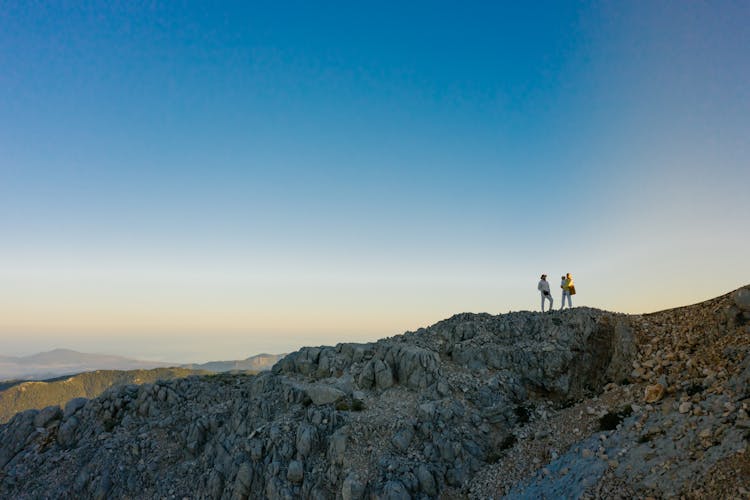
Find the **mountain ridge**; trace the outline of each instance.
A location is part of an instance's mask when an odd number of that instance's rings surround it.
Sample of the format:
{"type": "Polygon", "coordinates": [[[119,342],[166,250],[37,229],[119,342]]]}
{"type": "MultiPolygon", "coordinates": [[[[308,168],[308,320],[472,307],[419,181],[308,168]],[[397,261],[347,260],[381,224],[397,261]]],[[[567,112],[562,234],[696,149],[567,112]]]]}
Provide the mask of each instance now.
{"type": "Polygon", "coordinates": [[[182,497],[227,498],[490,498],[589,497],[742,496],[748,487],[748,463],[750,362],[750,286],[692,306],[634,316],[582,307],[549,313],[520,312],[498,315],[461,313],[423,329],[369,343],[302,348],[279,361],[272,370],[254,376],[223,374],[112,388],[96,399],[19,413],[0,429],[0,496],[182,497]]]}
{"type": "Polygon", "coordinates": [[[177,363],[142,360],[109,354],[86,353],[64,348],[58,348],[26,356],[0,356],[0,381],[27,380],[44,380],[98,370],[131,370],[176,367],[200,370],[218,371],[241,370],[257,370],[268,369],[282,354],[275,355],[264,353],[252,355],[242,360],[212,361],[204,363],[177,363]]]}
{"type": "Polygon", "coordinates": [[[98,396],[112,385],[153,383],[159,380],[166,380],[194,375],[206,375],[206,371],[174,367],[154,368],[146,370],[98,370],[67,376],[58,377],[51,381],[23,381],[0,390],[0,423],[5,423],[14,415],[19,412],[31,409],[40,409],[50,406],[63,406],[69,401],[76,398],[83,398],[90,399],[98,396]]]}

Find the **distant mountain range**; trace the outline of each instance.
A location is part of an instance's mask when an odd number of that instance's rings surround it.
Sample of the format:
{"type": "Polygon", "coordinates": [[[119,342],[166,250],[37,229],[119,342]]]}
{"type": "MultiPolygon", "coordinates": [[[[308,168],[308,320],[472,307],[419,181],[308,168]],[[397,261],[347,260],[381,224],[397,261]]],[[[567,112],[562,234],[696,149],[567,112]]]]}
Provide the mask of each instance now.
{"type": "Polygon", "coordinates": [[[220,372],[248,372],[255,373],[269,369],[284,355],[262,354],[251,356],[243,360],[217,361],[180,365],[131,359],[119,356],[82,353],[65,348],[23,357],[0,356],[0,423],[4,423],[17,412],[29,409],[40,409],[52,405],[63,405],[71,399],[79,397],[92,398],[98,396],[108,388],[117,385],[153,383],[158,380],[166,380],[194,375],[204,375],[220,372]]]}
{"type": "Polygon", "coordinates": [[[245,360],[222,361],[215,361],[199,364],[186,364],[180,365],[181,367],[196,370],[203,370],[213,372],[244,371],[261,371],[270,369],[278,360],[285,356],[285,354],[269,354],[263,353],[246,358],[245,360]]]}
{"type": "Polygon", "coordinates": [[[199,364],[185,364],[139,360],[113,355],[83,353],[67,349],[56,349],[51,351],[20,357],[0,356],[0,380],[44,380],[64,376],[99,370],[146,370],[155,368],[178,367],[194,370],[203,370],[215,372],[234,371],[259,371],[268,369],[284,355],[262,354],[251,356],[243,360],[215,361],[199,364]]]}

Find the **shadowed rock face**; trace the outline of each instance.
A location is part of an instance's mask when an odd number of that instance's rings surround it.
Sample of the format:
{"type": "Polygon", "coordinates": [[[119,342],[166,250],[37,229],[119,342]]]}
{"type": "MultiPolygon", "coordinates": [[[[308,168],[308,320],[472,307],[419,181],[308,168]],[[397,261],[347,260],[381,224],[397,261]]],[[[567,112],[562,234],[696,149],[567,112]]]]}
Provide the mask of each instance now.
{"type": "Polygon", "coordinates": [[[451,363],[473,372],[500,371],[514,377],[524,387],[557,399],[576,398],[587,392],[598,391],[608,382],[626,377],[634,354],[633,338],[626,316],[585,308],[546,315],[523,312],[497,316],[485,314],[460,314],[428,328],[371,344],[343,344],[336,347],[305,348],[286,357],[274,367],[275,374],[294,373],[318,379],[334,377],[347,373],[355,377],[362,389],[385,389],[396,383],[415,390],[434,390],[441,377],[441,363],[451,363]]]}
{"type": "Polygon", "coordinates": [[[486,314],[460,314],[423,329],[372,343],[303,348],[279,361],[270,373],[255,375],[215,375],[112,388],[97,399],[72,401],[64,411],[50,409],[21,413],[0,428],[0,497],[87,497],[316,498],[430,498],[443,494],[468,496],[467,486],[477,473],[499,461],[513,458],[508,453],[535,405],[561,405],[599,394],[605,385],[629,379],[638,347],[632,317],[586,308],[548,314],[521,312],[497,316],[486,314]]]}

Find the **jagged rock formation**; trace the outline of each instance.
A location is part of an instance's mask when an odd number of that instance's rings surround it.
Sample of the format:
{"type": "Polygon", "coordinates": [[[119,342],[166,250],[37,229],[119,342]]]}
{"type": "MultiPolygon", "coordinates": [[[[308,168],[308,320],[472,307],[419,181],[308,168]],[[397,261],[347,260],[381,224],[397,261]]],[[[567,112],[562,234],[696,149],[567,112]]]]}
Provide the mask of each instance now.
{"type": "Polygon", "coordinates": [[[100,395],[108,388],[114,385],[152,383],[156,381],[210,373],[203,371],[180,368],[156,368],[147,370],[101,370],[83,373],[50,381],[30,381],[20,382],[0,391],[0,423],[5,423],[16,413],[29,409],[41,409],[53,405],[64,405],[67,401],[79,397],[93,398],[100,395]]]}
{"type": "Polygon", "coordinates": [[[693,492],[736,494],[743,484],[732,471],[742,469],[746,439],[750,307],[747,289],[695,306],[639,317],[583,308],[546,314],[521,312],[504,315],[460,314],[428,328],[375,342],[300,349],[277,363],[270,374],[208,376],[114,388],[93,400],[73,400],[65,406],[22,412],[0,428],[0,497],[186,498],[404,498],[524,496],[528,497],[645,495],[693,492]],[[708,479],[706,468],[733,479],[725,491],[708,479]],[[643,403],[648,386],[651,403],[643,403]]]}

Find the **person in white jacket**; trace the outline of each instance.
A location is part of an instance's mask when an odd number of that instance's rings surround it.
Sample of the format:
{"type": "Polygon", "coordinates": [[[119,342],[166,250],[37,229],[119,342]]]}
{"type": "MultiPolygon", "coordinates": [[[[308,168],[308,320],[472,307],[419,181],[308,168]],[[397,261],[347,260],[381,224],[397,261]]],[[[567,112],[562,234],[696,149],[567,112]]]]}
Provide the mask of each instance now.
{"type": "Polygon", "coordinates": [[[541,294],[541,309],[544,313],[545,299],[549,300],[549,311],[552,311],[553,305],[553,299],[551,294],[549,284],[546,280],[547,274],[542,274],[540,280],[538,284],[538,289],[541,294]]]}

